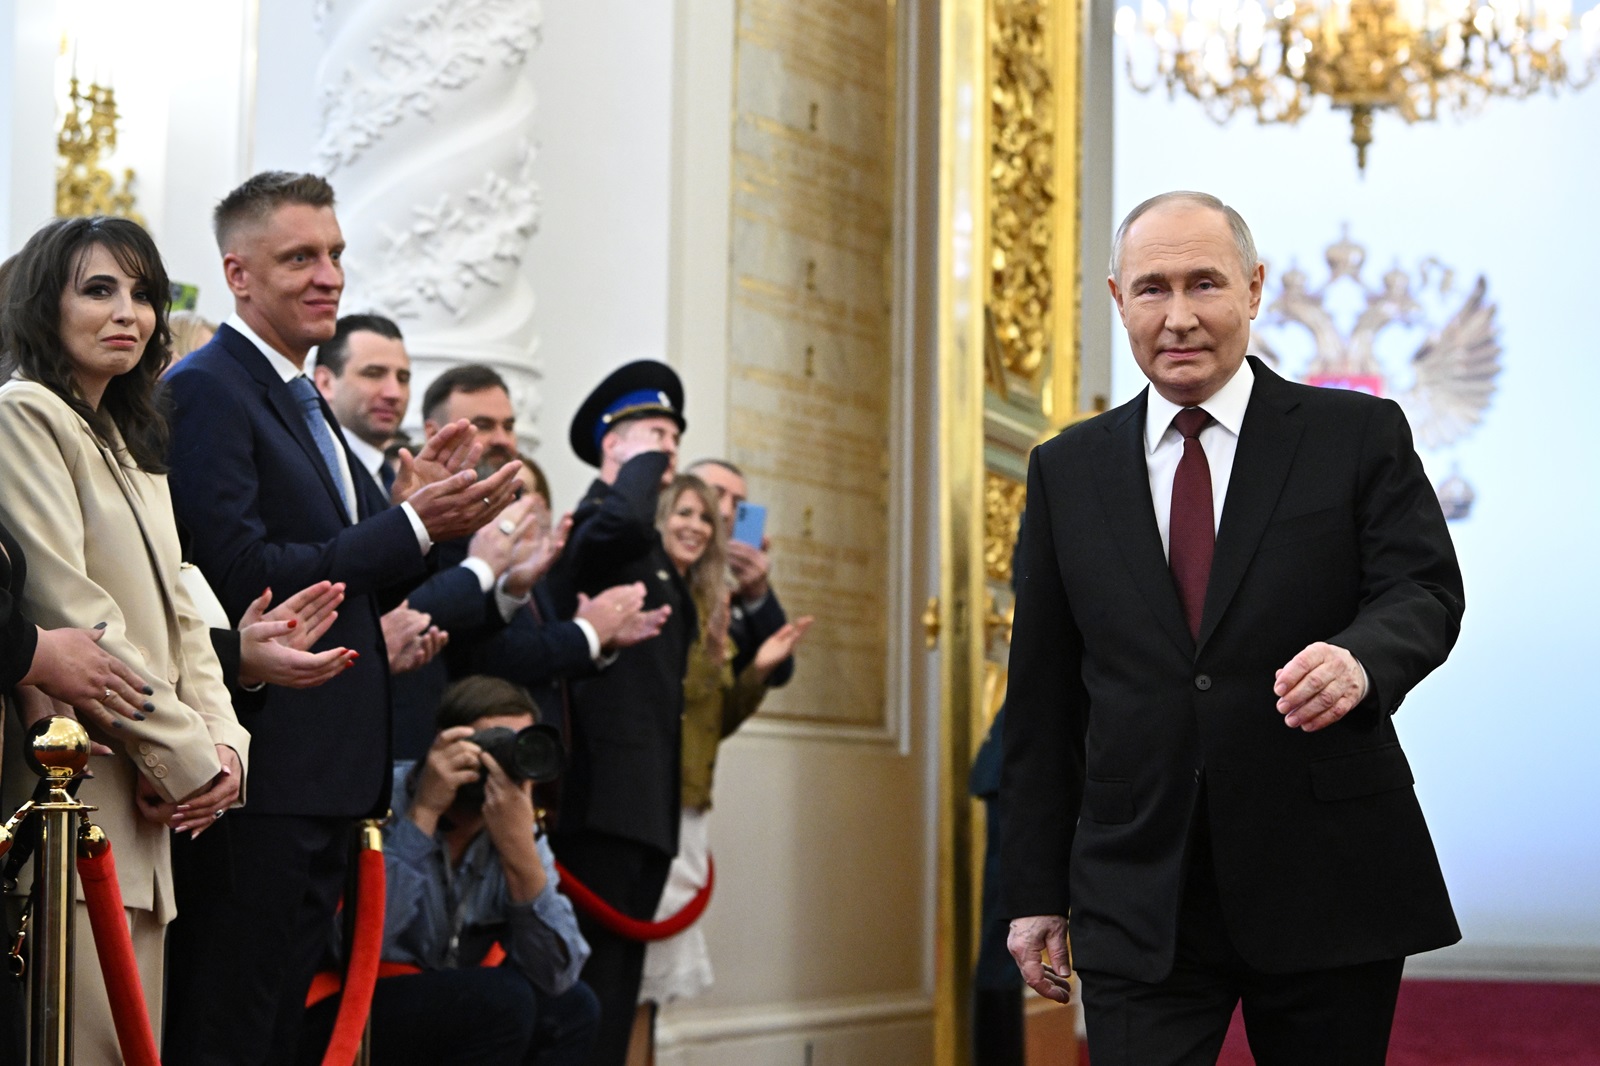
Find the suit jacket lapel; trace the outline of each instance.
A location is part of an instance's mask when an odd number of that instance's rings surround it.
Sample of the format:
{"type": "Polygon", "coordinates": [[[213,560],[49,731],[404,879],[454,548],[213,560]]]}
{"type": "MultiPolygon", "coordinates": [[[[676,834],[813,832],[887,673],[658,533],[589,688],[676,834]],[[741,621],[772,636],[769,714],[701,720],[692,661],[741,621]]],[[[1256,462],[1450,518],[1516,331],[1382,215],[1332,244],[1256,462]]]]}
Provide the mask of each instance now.
{"type": "Polygon", "coordinates": [[[1106,434],[1097,443],[1093,466],[1096,473],[1096,486],[1112,537],[1138,589],[1165,632],[1186,655],[1192,655],[1195,647],[1181,608],[1162,545],[1149,488],[1149,473],[1143,438],[1146,408],[1146,393],[1123,407],[1121,416],[1108,420],[1106,434]]]}
{"type": "MultiPolygon", "coordinates": [[[[321,480],[344,524],[350,524],[350,517],[346,512],[342,491],[336,486],[319,449],[313,439],[298,401],[274,368],[249,340],[223,323],[216,336],[263,390],[268,404],[279,417],[285,428],[306,454],[321,480]]],[[[339,433],[336,426],[330,422],[330,428],[339,444],[339,433]]]]}
{"type": "Polygon", "coordinates": [[[1198,643],[1202,649],[1234,597],[1281,494],[1302,434],[1302,425],[1290,414],[1299,402],[1281,379],[1252,357],[1255,380],[1241,429],[1217,537],[1198,643]]]}

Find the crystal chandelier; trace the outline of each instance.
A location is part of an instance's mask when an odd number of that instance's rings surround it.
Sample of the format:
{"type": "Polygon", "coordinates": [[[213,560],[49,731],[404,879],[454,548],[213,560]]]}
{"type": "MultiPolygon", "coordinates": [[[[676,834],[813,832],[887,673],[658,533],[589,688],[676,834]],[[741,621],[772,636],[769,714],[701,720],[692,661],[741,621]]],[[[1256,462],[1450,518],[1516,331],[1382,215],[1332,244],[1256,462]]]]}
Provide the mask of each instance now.
{"type": "Polygon", "coordinates": [[[1600,6],[1584,14],[1574,35],[1570,0],[1279,0],[1270,10],[1254,0],[1144,0],[1140,11],[1124,6],[1116,16],[1116,31],[1126,42],[1128,75],[1135,88],[1145,93],[1163,83],[1172,98],[1180,88],[1198,100],[1213,119],[1223,123],[1236,111],[1253,111],[1259,123],[1295,123],[1307,112],[1312,96],[1328,97],[1333,107],[1350,110],[1358,165],[1364,172],[1374,110],[1391,109],[1408,123],[1435,119],[1442,105],[1469,112],[1495,96],[1523,98],[1543,89],[1580,88],[1600,74],[1600,6]]]}

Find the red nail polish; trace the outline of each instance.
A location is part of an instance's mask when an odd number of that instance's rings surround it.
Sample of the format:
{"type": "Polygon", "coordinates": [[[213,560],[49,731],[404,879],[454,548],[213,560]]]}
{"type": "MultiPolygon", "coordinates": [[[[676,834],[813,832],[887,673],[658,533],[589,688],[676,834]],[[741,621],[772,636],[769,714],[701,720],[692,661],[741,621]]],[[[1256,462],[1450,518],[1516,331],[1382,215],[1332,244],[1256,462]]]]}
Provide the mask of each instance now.
{"type": "Polygon", "coordinates": [[[298,623],[297,619],[290,618],[287,624],[290,629],[292,629],[296,627],[298,623]]]}

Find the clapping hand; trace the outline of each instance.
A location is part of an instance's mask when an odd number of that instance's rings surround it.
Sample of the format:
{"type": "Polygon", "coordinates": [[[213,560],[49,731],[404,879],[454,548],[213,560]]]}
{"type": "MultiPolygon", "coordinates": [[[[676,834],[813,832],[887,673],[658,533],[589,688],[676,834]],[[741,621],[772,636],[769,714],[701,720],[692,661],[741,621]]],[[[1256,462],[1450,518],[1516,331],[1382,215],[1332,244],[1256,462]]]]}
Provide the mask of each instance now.
{"type": "Polygon", "coordinates": [[[238,625],[241,633],[241,683],[250,686],[266,683],[295,688],[307,688],[321,685],[353,665],[359,653],[342,646],[314,654],[309,651],[338,618],[337,608],[344,598],[345,584],[322,581],[307,587],[268,612],[272,594],[270,588],[248,606],[238,625]]]}
{"type": "Polygon", "coordinates": [[[388,654],[388,663],[391,673],[398,674],[416,670],[433,659],[448,641],[448,633],[431,624],[431,615],[410,608],[407,601],[382,616],[381,623],[388,654]]]}
{"type": "Polygon", "coordinates": [[[752,661],[751,666],[763,682],[784,661],[790,657],[815,620],[812,616],[803,616],[780,628],[763,642],[752,661]]]}
{"type": "Polygon", "coordinates": [[[469,420],[461,419],[446,425],[433,434],[415,456],[406,448],[399,449],[399,467],[391,491],[391,502],[396,506],[408,500],[419,489],[476,466],[483,449],[476,442],[476,435],[469,420]]]}
{"type": "Polygon", "coordinates": [[[525,502],[531,506],[523,525],[519,526],[519,538],[513,551],[512,562],[506,573],[505,590],[509,595],[520,597],[528,594],[536,583],[546,575],[563,550],[572,525],[571,513],[565,514],[553,530],[546,526],[536,505],[540,502],[531,496],[525,502]]]}

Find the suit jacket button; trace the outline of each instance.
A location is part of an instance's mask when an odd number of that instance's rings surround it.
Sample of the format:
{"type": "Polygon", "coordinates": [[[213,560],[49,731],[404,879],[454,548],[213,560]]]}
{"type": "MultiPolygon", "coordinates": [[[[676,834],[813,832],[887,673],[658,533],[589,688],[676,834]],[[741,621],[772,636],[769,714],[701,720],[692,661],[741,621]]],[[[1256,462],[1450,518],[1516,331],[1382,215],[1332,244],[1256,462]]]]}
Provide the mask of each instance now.
{"type": "Polygon", "coordinates": [[[1194,678],[1195,687],[1201,691],[1208,691],[1212,686],[1212,680],[1209,675],[1201,674],[1194,678]]]}
{"type": "Polygon", "coordinates": [[[156,766],[152,771],[153,776],[158,779],[162,779],[166,777],[168,772],[165,766],[156,766]]]}
{"type": "Polygon", "coordinates": [[[158,761],[158,757],[153,754],[145,754],[143,758],[144,764],[148,767],[155,767],[158,761]]]}

